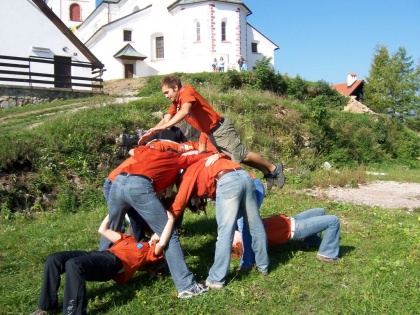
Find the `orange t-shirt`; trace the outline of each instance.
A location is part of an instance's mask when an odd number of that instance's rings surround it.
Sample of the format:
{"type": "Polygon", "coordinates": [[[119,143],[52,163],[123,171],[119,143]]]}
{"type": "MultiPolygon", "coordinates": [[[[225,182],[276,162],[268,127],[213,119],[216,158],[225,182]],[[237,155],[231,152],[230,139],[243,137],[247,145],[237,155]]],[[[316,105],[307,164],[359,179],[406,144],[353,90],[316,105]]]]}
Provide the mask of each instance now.
{"type": "Polygon", "coordinates": [[[214,110],[208,102],[190,85],[186,85],[181,87],[174,102],[171,105],[167,113],[173,116],[177,113],[184,103],[191,103],[192,105],[190,109],[189,114],[185,117],[185,121],[195,128],[201,132],[208,133],[215,127],[216,127],[221,120],[222,116],[214,110]]]}
{"type": "Polygon", "coordinates": [[[282,244],[286,242],[290,239],[291,231],[291,224],[290,220],[287,216],[283,215],[279,215],[271,217],[262,219],[263,223],[266,233],[269,245],[277,245],[282,244]]]}
{"type": "Polygon", "coordinates": [[[216,185],[215,184],[215,177],[220,171],[235,168],[241,168],[236,162],[226,158],[221,158],[213,164],[207,167],[205,165],[205,160],[201,160],[188,167],[183,176],[182,181],[177,194],[173,203],[169,210],[177,217],[184,209],[190,198],[196,196],[200,197],[206,195],[215,200],[216,185]]]}
{"type": "Polygon", "coordinates": [[[151,246],[146,242],[138,242],[131,236],[120,233],[122,238],[113,244],[115,245],[107,250],[111,252],[120,259],[122,263],[124,268],[123,272],[117,274],[113,279],[118,283],[123,283],[129,280],[134,274],[141,265],[143,265],[154,262],[162,258],[163,258],[163,254],[157,256],[154,254],[155,248],[155,243],[151,246]]]}
{"type": "Polygon", "coordinates": [[[123,172],[143,175],[152,179],[152,182],[155,192],[159,192],[175,182],[177,176],[180,169],[184,169],[196,162],[211,155],[211,154],[179,155],[179,153],[168,151],[162,151],[149,148],[145,146],[141,146],[134,149],[134,158],[136,159],[136,163],[129,164],[120,170],[123,172]]]}
{"type": "Polygon", "coordinates": [[[121,173],[122,169],[131,164],[133,164],[137,162],[135,158],[130,156],[129,158],[128,158],[124,161],[108,175],[108,178],[113,182],[117,176],[121,173]]]}

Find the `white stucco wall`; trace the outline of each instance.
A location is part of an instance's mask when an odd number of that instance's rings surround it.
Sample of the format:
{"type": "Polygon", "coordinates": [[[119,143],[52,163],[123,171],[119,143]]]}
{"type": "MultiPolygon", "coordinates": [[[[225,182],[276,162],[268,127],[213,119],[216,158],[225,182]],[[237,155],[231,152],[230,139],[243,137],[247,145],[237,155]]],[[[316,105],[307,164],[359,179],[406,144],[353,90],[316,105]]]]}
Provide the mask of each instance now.
{"type": "Polygon", "coordinates": [[[88,16],[95,10],[96,4],[96,0],[47,0],[43,2],[45,2],[56,14],[64,23],[70,27],[76,26],[80,24],[87,19],[88,16]],[[73,4],[78,4],[80,7],[81,21],[70,21],[70,6],[73,4]]]}
{"type": "MultiPolygon", "coordinates": [[[[33,56],[53,58],[55,55],[69,57],[76,61],[88,62],[87,58],[83,55],[57,27],[46,17],[32,1],[28,0],[12,0],[0,10],[0,27],[2,30],[0,33],[0,55],[4,55],[20,57],[26,57],[33,56]],[[67,52],[63,51],[64,46],[68,48],[67,52]]],[[[51,64],[44,64],[36,63],[31,65],[31,72],[40,72],[53,74],[52,70],[54,66],[51,64]]],[[[72,76],[90,76],[90,69],[76,67],[72,67],[72,76]]],[[[25,85],[21,83],[17,83],[0,81],[0,84],[19,85],[25,85]]],[[[36,78],[43,80],[47,80],[44,78],[36,78]]],[[[52,87],[50,84],[45,86],[52,87]]],[[[79,88],[83,90],[88,88],[79,88]]],[[[37,86],[43,86],[39,84],[37,86]]]]}
{"type": "Polygon", "coordinates": [[[263,57],[271,57],[271,65],[274,69],[274,51],[277,46],[272,43],[258,31],[251,26],[252,25],[247,24],[248,33],[247,58],[248,70],[252,70],[252,68],[257,60],[259,60],[263,57]],[[253,42],[258,44],[258,53],[252,52],[252,44],[253,42]]]}
{"type": "Polygon", "coordinates": [[[247,24],[246,17],[249,12],[243,5],[221,1],[209,1],[177,6],[168,12],[168,6],[174,3],[174,0],[122,0],[117,4],[102,3],[78,29],[77,35],[104,65],[107,70],[103,76],[105,80],[124,78],[124,63],[134,64],[134,74],[141,77],[176,72],[191,72],[212,71],[211,65],[216,57],[218,61],[222,55],[225,60],[225,71],[229,69],[238,69],[237,60],[241,53],[246,59],[251,70],[256,60],[261,59],[264,55],[274,58],[275,45],[257,31],[247,24]],[[123,39],[123,29],[132,30],[132,40],[130,44],[140,53],[148,57],[143,61],[123,60],[113,58],[114,54],[127,44],[123,39]],[[164,59],[157,59],[155,55],[155,36],[163,36],[165,55],[164,59]],[[251,53],[251,41],[259,42],[259,54],[251,53]],[[226,41],[221,41],[221,24],[224,20],[226,24],[226,41]],[[200,22],[201,37],[200,42],[196,40],[196,22],[200,22]],[[214,15],[210,16],[210,5],[214,6],[214,15]],[[136,9],[142,11],[133,14],[136,9]],[[150,8],[144,9],[151,4],[150,8]]]}

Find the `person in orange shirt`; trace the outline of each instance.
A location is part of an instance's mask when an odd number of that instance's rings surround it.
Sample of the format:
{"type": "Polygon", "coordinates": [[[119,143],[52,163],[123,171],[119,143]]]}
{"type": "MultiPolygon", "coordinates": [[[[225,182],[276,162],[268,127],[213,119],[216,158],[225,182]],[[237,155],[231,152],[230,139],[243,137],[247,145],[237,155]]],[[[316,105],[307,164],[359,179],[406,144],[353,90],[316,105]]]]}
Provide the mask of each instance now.
{"type": "MultiPolygon", "coordinates": [[[[115,229],[121,227],[125,214],[130,208],[134,208],[153,231],[160,236],[167,221],[166,211],[156,195],[158,192],[162,191],[175,182],[180,169],[184,169],[193,163],[211,155],[209,154],[200,154],[184,156],[172,151],[161,151],[144,146],[140,146],[131,150],[130,153],[137,162],[122,167],[112,183],[108,199],[108,206],[110,218],[110,228],[115,229]]],[[[174,230],[165,249],[165,256],[175,285],[179,293],[178,298],[188,298],[205,293],[205,287],[195,282],[192,272],[188,268],[185,262],[178,236],[174,230]]],[[[106,249],[112,244],[105,238],[101,236],[100,250],[106,249]]]]}
{"type": "Polygon", "coordinates": [[[167,113],[158,124],[140,138],[139,144],[141,144],[154,134],[166,129],[170,128],[181,121],[184,120],[200,132],[208,134],[212,142],[220,152],[230,156],[233,161],[244,164],[257,169],[263,173],[267,183],[267,189],[271,189],[275,181],[279,188],[283,187],[285,180],[282,163],[278,163],[274,164],[264,158],[259,154],[254,152],[248,151],[240,140],[232,122],[227,118],[222,116],[214,110],[208,102],[190,85],[183,86],[179,78],[172,75],[165,75],[161,81],[161,89],[166,98],[170,99],[172,103],[167,113]]]}
{"type": "Polygon", "coordinates": [[[113,279],[118,283],[123,283],[129,280],[140,266],[155,262],[163,258],[163,251],[172,233],[174,219],[171,213],[167,212],[168,219],[160,238],[155,233],[150,242],[137,242],[133,237],[109,229],[109,214],[105,217],[97,231],[115,245],[111,248],[104,251],[67,251],[55,253],[47,257],[44,268],[44,276],[38,305],[39,309],[30,315],[38,315],[51,314],[58,312],[58,296],[57,292],[61,281],[61,274],[65,273],[66,278],[64,290],[63,307],[63,314],[87,314],[87,306],[86,281],[107,281],[113,279]]]}
{"type": "Polygon", "coordinates": [[[193,197],[200,197],[204,195],[216,200],[216,218],[218,226],[216,247],[214,263],[205,282],[208,287],[215,289],[222,289],[229,271],[231,252],[231,245],[233,240],[238,214],[242,213],[250,229],[253,239],[252,248],[255,254],[257,269],[264,274],[268,273],[269,258],[267,252],[267,240],[257,205],[254,182],[250,175],[235,162],[223,157],[219,159],[219,154],[216,154],[206,160],[201,160],[188,167],[184,174],[173,204],[169,210],[176,217],[183,211],[188,201],[193,197]]]}
{"type": "MultiPolygon", "coordinates": [[[[268,245],[279,245],[291,240],[302,240],[305,247],[319,246],[318,252],[316,258],[317,259],[324,262],[337,262],[341,260],[339,257],[340,231],[340,222],[337,216],[333,215],[326,215],[324,209],[320,208],[314,208],[302,212],[291,217],[283,215],[277,215],[262,219],[268,240],[268,245]],[[321,239],[322,231],[324,234],[321,239]]],[[[242,237],[238,231],[236,231],[234,246],[235,254],[238,255],[241,247],[239,243],[248,231],[242,231],[242,237]]],[[[256,262],[248,257],[242,259],[240,269],[250,269],[256,262]]],[[[244,244],[244,250],[252,251],[250,247],[251,242],[248,242],[248,246],[244,244]]],[[[252,239],[252,235],[248,237],[252,239]]]]}

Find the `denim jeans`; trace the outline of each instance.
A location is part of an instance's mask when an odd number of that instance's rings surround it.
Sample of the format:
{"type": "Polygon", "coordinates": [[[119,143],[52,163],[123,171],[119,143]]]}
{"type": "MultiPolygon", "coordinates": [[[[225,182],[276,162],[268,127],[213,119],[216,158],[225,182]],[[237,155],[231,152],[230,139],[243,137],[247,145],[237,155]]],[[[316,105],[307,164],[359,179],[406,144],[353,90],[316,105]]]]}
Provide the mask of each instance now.
{"type": "Polygon", "coordinates": [[[216,246],[214,263],[209,272],[208,280],[213,283],[218,284],[224,284],[226,276],[229,273],[232,244],[238,216],[241,211],[245,222],[248,227],[252,236],[252,248],[255,254],[256,264],[259,271],[264,272],[268,271],[269,260],[267,252],[267,239],[262,221],[258,209],[253,180],[244,169],[225,174],[217,183],[216,194],[216,218],[218,226],[218,233],[216,246]]]}
{"type": "MultiPolygon", "coordinates": [[[[242,213],[239,213],[237,224],[238,231],[241,233],[242,239],[242,245],[243,253],[240,264],[240,268],[250,269],[254,266],[255,262],[255,255],[252,249],[252,238],[248,228],[243,219],[242,213]]],[[[258,209],[260,209],[265,196],[265,189],[263,184],[258,178],[254,179],[255,190],[257,202],[258,209]]]]}
{"type": "MultiPolygon", "coordinates": [[[[160,236],[167,222],[167,213],[163,206],[156,196],[153,187],[149,181],[141,177],[134,176],[118,175],[114,181],[110,190],[108,199],[109,217],[109,229],[115,229],[120,227],[126,213],[132,207],[148,224],[152,230],[160,236]]],[[[165,248],[165,256],[175,285],[178,291],[182,291],[188,289],[195,283],[192,272],[188,268],[185,262],[184,257],[178,236],[173,229],[169,242],[165,248]]],[[[102,236],[100,244],[100,251],[107,248],[112,244],[102,236]]]]}
{"type": "Polygon", "coordinates": [[[311,246],[316,246],[320,244],[318,254],[331,258],[338,258],[339,254],[340,228],[340,223],[338,217],[334,215],[325,215],[325,210],[321,208],[315,208],[302,212],[292,217],[295,219],[295,230],[292,239],[295,240],[302,240],[307,244],[311,246]],[[322,231],[325,231],[323,236],[321,241],[321,235],[322,231]]]}
{"type": "MultiPolygon", "coordinates": [[[[136,211],[132,208],[130,208],[127,212],[131,227],[133,236],[137,241],[142,241],[145,237],[145,223],[144,221],[137,211],[136,211]]],[[[110,192],[112,185],[112,181],[108,178],[106,178],[103,184],[103,194],[106,202],[108,205],[109,193],[110,192]]],[[[119,231],[123,233],[125,232],[125,229],[124,220],[120,228],[115,231],[119,231]]]]}

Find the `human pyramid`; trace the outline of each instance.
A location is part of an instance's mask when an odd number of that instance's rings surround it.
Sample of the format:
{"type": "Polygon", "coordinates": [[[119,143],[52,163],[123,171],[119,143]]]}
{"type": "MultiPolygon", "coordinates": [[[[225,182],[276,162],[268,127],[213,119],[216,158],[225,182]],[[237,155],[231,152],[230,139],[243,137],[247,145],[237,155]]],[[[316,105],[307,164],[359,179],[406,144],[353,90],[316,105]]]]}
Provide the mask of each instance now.
{"type": "Polygon", "coordinates": [[[32,314],[50,314],[59,311],[57,291],[62,273],[66,274],[63,302],[63,314],[86,314],[87,306],[86,281],[107,281],[113,279],[119,284],[128,281],[141,266],[160,263],[165,258],[180,299],[186,299],[203,294],[211,289],[223,290],[229,270],[232,250],[232,245],[242,244],[242,258],[238,271],[254,268],[263,275],[268,275],[269,269],[268,245],[281,244],[290,239],[301,240],[308,246],[319,246],[317,259],[326,262],[338,262],[340,229],[338,217],[325,214],[325,210],[319,208],[306,211],[290,218],[283,215],[262,219],[259,211],[266,189],[270,190],[275,185],[279,188],[283,187],[285,180],[282,163],[272,163],[257,153],[248,151],[242,143],[231,121],[217,113],[203,97],[190,85],[183,86],[177,76],[167,75],[161,79],[161,89],[166,98],[172,100],[169,109],[158,124],[140,137],[137,145],[129,151],[130,156],[109,174],[102,187],[109,211],[97,231],[101,234],[99,251],[70,251],[51,254],[46,260],[42,287],[38,304],[39,309],[32,314]],[[201,208],[199,200],[215,200],[217,227],[214,262],[205,281],[197,283],[185,262],[176,227],[181,227],[184,208],[188,207],[201,208]],[[198,142],[187,141],[175,125],[184,120],[199,131],[200,135],[198,142]],[[261,171],[266,182],[266,187],[252,174],[241,168],[240,163],[261,171]],[[128,216],[132,232],[128,235],[123,233],[124,219],[128,216]],[[175,185],[177,193],[172,192],[175,185]]]}

